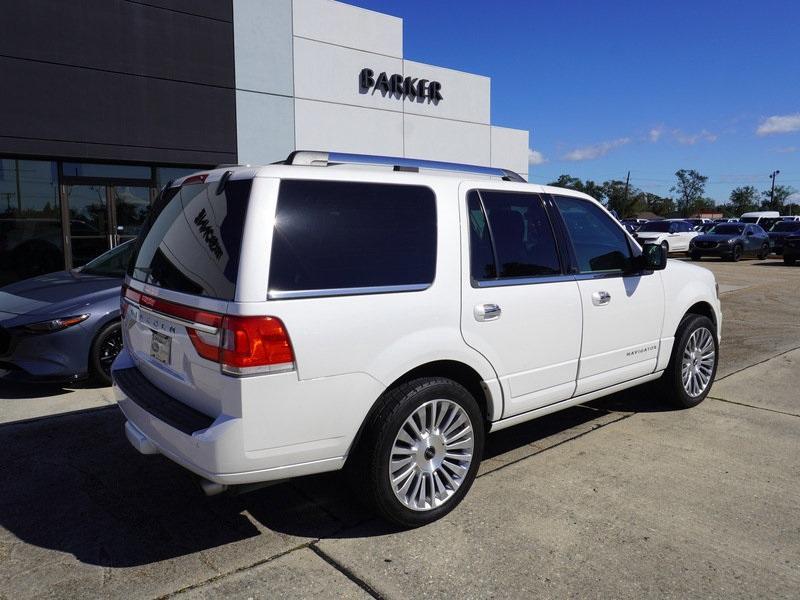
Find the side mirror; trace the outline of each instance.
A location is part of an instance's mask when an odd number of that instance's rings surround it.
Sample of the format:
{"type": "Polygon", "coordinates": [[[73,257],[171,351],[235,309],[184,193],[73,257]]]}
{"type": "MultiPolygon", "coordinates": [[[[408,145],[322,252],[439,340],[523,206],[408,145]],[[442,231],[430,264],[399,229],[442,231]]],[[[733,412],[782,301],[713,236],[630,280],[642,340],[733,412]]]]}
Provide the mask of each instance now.
{"type": "Polygon", "coordinates": [[[667,250],[660,244],[653,244],[645,243],[642,247],[642,254],[634,258],[634,266],[636,270],[643,271],[655,271],[665,269],[667,264],[667,250]]]}

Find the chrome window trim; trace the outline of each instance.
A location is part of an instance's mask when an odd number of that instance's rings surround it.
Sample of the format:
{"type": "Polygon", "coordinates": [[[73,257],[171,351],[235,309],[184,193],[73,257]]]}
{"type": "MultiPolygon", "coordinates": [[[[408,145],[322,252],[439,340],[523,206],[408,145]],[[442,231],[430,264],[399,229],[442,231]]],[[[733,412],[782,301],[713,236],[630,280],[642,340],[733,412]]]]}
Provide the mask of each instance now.
{"type": "Polygon", "coordinates": [[[508,286],[527,285],[553,283],[557,283],[575,280],[575,276],[571,274],[561,274],[559,275],[546,275],[530,277],[511,278],[507,278],[484,280],[473,280],[473,287],[478,288],[488,288],[508,286]]]}
{"type": "Polygon", "coordinates": [[[326,297],[379,294],[423,291],[431,287],[432,283],[426,283],[424,284],[415,284],[361,287],[349,288],[341,288],[306,290],[268,290],[268,300],[276,300],[326,297]]]}

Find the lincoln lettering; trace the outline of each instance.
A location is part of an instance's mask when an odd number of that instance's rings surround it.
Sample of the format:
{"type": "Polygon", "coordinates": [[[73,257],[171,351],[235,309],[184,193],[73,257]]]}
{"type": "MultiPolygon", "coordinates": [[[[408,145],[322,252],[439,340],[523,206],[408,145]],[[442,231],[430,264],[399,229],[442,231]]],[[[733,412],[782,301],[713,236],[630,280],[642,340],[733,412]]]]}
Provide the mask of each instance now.
{"type": "Polygon", "coordinates": [[[437,102],[443,99],[440,82],[397,74],[388,75],[385,71],[376,75],[372,69],[364,68],[359,75],[359,85],[361,93],[367,93],[372,89],[385,95],[390,94],[411,99],[427,99],[433,102],[437,102]]]}

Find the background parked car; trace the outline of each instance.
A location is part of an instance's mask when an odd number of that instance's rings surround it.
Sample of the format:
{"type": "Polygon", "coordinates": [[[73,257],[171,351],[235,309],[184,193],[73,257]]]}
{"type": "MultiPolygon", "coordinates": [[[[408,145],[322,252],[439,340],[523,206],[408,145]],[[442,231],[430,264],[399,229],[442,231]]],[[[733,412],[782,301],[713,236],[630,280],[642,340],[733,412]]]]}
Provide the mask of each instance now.
{"type": "Polygon", "coordinates": [[[79,269],[46,274],[14,283],[0,289],[0,378],[27,381],[72,381],[92,376],[102,383],[110,384],[110,366],[122,346],[119,297],[122,279],[134,248],[133,239],[103,254],[79,269]]]}
{"type": "Polygon", "coordinates": [[[689,254],[693,260],[700,260],[702,256],[716,256],[726,259],[736,261],[747,255],[756,256],[760,259],[766,258],[770,252],[770,244],[768,234],[758,225],[743,223],[729,223],[727,224],[719,224],[707,233],[697,236],[691,241],[689,254]]]}
{"type": "Polygon", "coordinates": [[[795,235],[800,235],[800,221],[794,221],[782,220],[773,224],[768,231],[771,247],[771,251],[777,254],[782,254],[784,241],[788,236],[795,235]]]}
{"type": "Polygon", "coordinates": [[[689,223],[683,220],[663,220],[661,221],[651,221],[642,225],[636,233],[636,239],[641,243],[647,243],[660,244],[665,248],[667,252],[685,252],[689,250],[689,243],[691,239],[698,235],[689,223]]]}
{"type": "Polygon", "coordinates": [[[794,265],[800,257],[800,234],[792,235],[784,239],[783,252],[783,260],[786,265],[794,265]]]}

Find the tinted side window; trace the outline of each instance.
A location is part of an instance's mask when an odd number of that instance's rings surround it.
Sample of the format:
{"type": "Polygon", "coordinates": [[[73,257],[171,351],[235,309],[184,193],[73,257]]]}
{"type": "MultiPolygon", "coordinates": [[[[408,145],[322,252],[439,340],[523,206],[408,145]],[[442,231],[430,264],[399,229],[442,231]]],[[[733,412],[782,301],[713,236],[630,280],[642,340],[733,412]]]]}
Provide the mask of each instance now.
{"type": "Polygon", "coordinates": [[[577,198],[558,196],[555,200],[563,218],[571,239],[578,262],[579,272],[584,273],[626,271],[630,267],[631,255],[627,237],[619,225],[599,207],[593,203],[577,198]]]}
{"type": "Polygon", "coordinates": [[[431,284],[435,276],[437,237],[435,195],[428,187],[354,182],[283,180],[280,186],[271,258],[269,291],[300,291],[425,284],[431,284]]]}
{"type": "Polygon", "coordinates": [[[500,278],[529,277],[553,275],[561,272],[555,240],[550,221],[538,195],[481,190],[470,192],[467,200],[470,214],[470,234],[472,277],[477,280],[500,278]]]}

